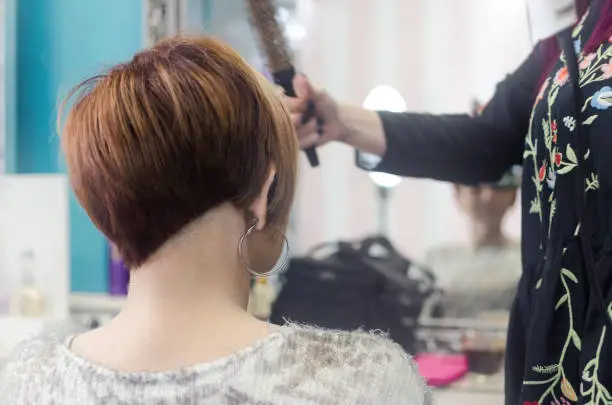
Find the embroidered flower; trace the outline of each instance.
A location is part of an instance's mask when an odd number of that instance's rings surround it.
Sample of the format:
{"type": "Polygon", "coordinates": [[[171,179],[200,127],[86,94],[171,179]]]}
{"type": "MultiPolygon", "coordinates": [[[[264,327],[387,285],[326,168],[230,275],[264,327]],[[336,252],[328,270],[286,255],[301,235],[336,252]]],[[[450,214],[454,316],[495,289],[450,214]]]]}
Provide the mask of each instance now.
{"type": "Polygon", "coordinates": [[[612,43],[612,35],[611,35],[608,40],[608,42],[612,43]]]}
{"type": "Polygon", "coordinates": [[[557,71],[554,78],[554,83],[561,87],[562,86],[568,82],[569,77],[569,73],[568,69],[565,65],[557,71]]]}
{"type": "Polygon", "coordinates": [[[544,181],[544,180],[546,176],[546,165],[544,164],[540,167],[539,172],[539,178],[540,182],[544,181]]]}
{"type": "Polygon", "coordinates": [[[589,53],[581,60],[579,64],[579,68],[580,70],[584,70],[588,68],[592,62],[596,57],[596,54],[594,53],[589,53]]]}
{"type": "Polygon", "coordinates": [[[555,143],[557,142],[557,137],[558,129],[556,121],[552,120],[551,124],[552,142],[555,143]]]}
{"type": "Polygon", "coordinates": [[[525,401],[524,400],[523,405],[539,405],[541,404],[537,401],[525,401]]]}
{"type": "Polygon", "coordinates": [[[562,157],[562,153],[558,152],[557,152],[554,157],[555,163],[557,167],[561,165],[562,157]]]}
{"type": "Polygon", "coordinates": [[[574,131],[576,123],[576,121],[573,117],[569,116],[565,116],[563,119],[563,122],[570,132],[574,131]]]}
{"type": "Polygon", "coordinates": [[[539,101],[543,99],[544,98],[544,94],[547,88],[550,81],[550,78],[547,78],[542,84],[537,97],[537,101],[539,101]]]}
{"type": "Polygon", "coordinates": [[[581,42],[580,38],[579,38],[574,41],[574,49],[576,54],[579,54],[581,50],[581,42]]]}
{"type": "Polygon", "coordinates": [[[612,77],[612,60],[611,58],[608,62],[608,63],[603,64],[600,68],[603,73],[602,77],[604,78],[602,79],[608,79],[612,77]]]}
{"type": "Polygon", "coordinates": [[[609,86],[604,86],[592,96],[591,101],[591,106],[597,109],[602,110],[606,110],[612,106],[612,88],[609,86]]]}

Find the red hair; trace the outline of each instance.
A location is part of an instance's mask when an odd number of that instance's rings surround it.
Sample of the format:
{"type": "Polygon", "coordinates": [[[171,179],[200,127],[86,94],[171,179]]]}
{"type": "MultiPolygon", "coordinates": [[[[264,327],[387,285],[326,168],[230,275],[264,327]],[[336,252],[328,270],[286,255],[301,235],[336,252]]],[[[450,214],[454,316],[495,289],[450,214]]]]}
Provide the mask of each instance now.
{"type": "Polygon", "coordinates": [[[290,118],[275,90],[230,47],[211,38],[170,38],[138,54],[129,62],[115,66],[105,74],[94,77],[74,89],[78,96],[68,115],[62,139],[72,185],[80,203],[100,230],[116,245],[127,265],[137,267],[190,222],[224,202],[246,211],[261,191],[272,166],[277,170],[276,189],[270,197],[267,220],[270,232],[283,231],[287,223],[296,181],[298,145],[290,118]]]}

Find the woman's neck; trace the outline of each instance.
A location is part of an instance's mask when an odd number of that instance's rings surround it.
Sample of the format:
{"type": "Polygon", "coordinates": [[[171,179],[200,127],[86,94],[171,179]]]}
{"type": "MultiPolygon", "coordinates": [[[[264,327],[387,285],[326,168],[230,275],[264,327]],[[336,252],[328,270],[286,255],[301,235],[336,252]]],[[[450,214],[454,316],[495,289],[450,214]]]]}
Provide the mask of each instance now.
{"type": "Polygon", "coordinates": [[[126,306],[118,316],[99,330],[75,339],[75,350],[90,359],[109,366],[129,371],[144,369],[161,371],[213,360],[227,355],[269,335],[269,327],[250,316],[246,310],[250,288],[250,277],[243,268],[238,257],[238,242],[244,230],[244,222],[232,215],[219,215],[213,218],[203,218],[194,222],[160,249],[140,268],[133,270],[126,306]]]}
{"type": "Polygon", "coordinates": [[[501,224],[501,222],[492,224],[481,222],[474,222],[472,225],[471,235],[472,245],[475,249],[486,247],[493,247],[504,246],[509,242],[508,238],[504,235],[501,224]]]}
{"type": "Polygon", "coordinates": [[[248,301],[250,278],[240,262],[238,255],[238,242],[244,231],[244,221],[220,209],[220,212],[196,220],[161,248],[141,267],[132,271],[128,304],[135,306],[144,301],[147,306],[154,305],[168,309],[189,306],[195,309],[201,306],[226,306],[245,309],[248,301]]]}

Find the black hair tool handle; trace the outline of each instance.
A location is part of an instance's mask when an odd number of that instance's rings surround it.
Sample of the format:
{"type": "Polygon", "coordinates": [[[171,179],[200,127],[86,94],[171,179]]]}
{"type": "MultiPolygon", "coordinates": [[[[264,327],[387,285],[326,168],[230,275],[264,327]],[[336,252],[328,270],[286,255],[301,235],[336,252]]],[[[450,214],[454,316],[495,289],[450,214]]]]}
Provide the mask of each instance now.
{"type": "MultiPolygon", "coordinates": [[[[293,80],[296,74],[294,67],[290,67],[279,72],[273,72],[272,75],[276,84],[281,86],[284,90],[286,95],[290,97],[297,97],[293,85],[293,80]]],[[[306,149],[305,152],[309,162],[312,167],[316,167],[319,166],[319,161],[315,146],[306,149]]],[[[304,124],[311,120],[316,114],[315,106],[313,102],[309,101],[305,112],[302,117],[302,124],[304,124]]],[[[317,132],[321,134],[320,128],[322,124],[321,120],[317,117],[317,132]]]]}

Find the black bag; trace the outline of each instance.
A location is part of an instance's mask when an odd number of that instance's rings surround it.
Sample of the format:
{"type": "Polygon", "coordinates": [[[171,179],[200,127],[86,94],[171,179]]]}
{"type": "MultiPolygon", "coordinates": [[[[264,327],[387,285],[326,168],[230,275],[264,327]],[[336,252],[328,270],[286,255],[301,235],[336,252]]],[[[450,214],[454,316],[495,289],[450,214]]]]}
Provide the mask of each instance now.
{"type": "Polygon", "coordinates": [[[373,236],[358,243],[341,242],[317,246],[307,257],[292,259],[283,279],[283,286],[272,309],[271,323],[283,324],[287,321],[340,330],[381,330],[389,333],[391,338],[404,347],[406,351],[413,353],[416,347],[415,334],[417,322],[425,301],[436,291],[434,275],[429,271],[414,265],[396,251],[387,239],[373,236]],[[314,257],[326,249],[332,248],[333,252],[321,258],[314,257]]]}

